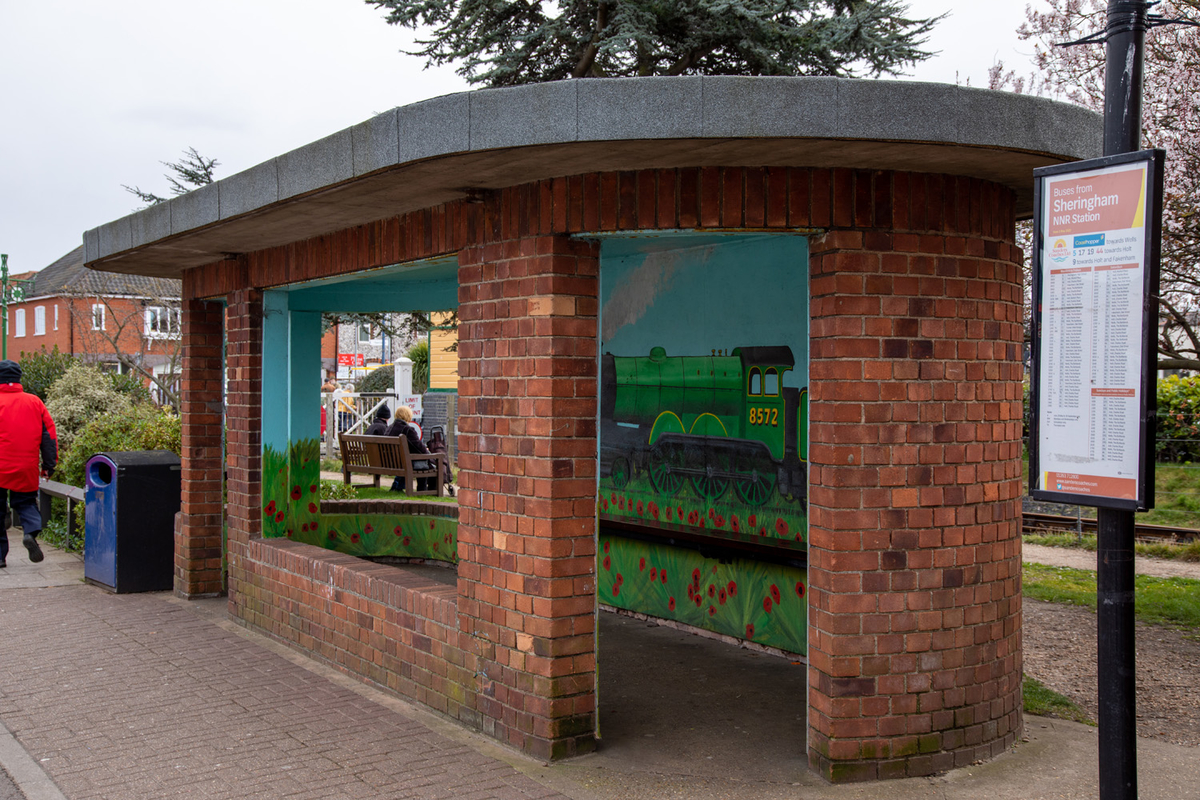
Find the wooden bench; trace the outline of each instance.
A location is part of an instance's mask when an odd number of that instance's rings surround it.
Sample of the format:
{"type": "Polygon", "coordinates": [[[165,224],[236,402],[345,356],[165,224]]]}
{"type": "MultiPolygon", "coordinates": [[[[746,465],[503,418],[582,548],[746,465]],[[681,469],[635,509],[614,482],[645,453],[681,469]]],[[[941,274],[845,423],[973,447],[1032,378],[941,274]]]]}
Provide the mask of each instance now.
{"type": "Polygon", "coordinates": [[[443,496],[442,467],[448,457],[446,453],[426,454],[410,454],[406,437],[397,437],[339,433],[339,442],[343,467],[344,483],[350,484],[352,473],[374,475],[374,487],[380,487],[380,476],[393,476],[405,478],[407,495],[430,495],[443,496]],[[434,488],[417,490],[417,479],[433,479],[434,488]],[[430,469],[417,469],[412,466],[414,461],[429,461],[430,469]]]}

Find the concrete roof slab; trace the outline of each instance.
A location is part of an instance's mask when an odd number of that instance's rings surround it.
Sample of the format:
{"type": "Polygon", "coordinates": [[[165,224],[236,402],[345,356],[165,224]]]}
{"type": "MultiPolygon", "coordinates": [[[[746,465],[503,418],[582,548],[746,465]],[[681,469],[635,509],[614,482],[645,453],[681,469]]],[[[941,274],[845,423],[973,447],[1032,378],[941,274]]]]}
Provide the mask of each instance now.
{"type": "Polygon", "coordinates": [[[131,223],[131,247],[138,247],[168,237],[171,233],[171,208],[169,203],[160,203],[149,207],[142,212],[128,217],[131,223]]]}
{"type": "Polygon", "coordinates": [[[229,219],[276,202],[280,199],[277,161],[272,159],[221,181],[217,184],[219,200],[218,206],[221,219],[229,219]]]}
{"type": "Polygon", "coordinates": [[[561,176],[600,171],[716,166],[808,166],[903,170],[961,175],[997,182],[1016,191],[1018,214],[1031,213],[1032,168],[1100,154],[1101,118],[1084,109],[1040,98],[937,84],[819,78],[705,76],[674,78],[574,80],[448,95],[393,110],[236,175],[169,201],[170,235],[162,236],[162,209],[145,211],[85,233],[85,260],[92,268],[178,278],[184,269],[219,260],[225,254],[277,246],[461,198],[470,189],[494,189],[561,176]]]}
{"type": "Polygon", "coordinates": [[[800,82],[784,77],[723,77],[718,79],[704,78],[704,103],[703,135],[710,137],[760,137],[793,136],[798,128],[815,137],[835,137],[839,135],[837,112],[839,80],[832,78],[813,78],[800,82]]]}
{"type": "Polygon", "coordinates": [[[277,157],[279,180],[279,199],[283,200],[319,190],[354,177],[353,166],[351,129],[347,129],[318,140],[295,150],[277,157]]]}
{"type": "Polygon", "coordinates": [[[957,142],[960,124],[957,86],[899,81],[838,81],[837,133],[838,137],[946,142],[957,142]]]}
{"type": "Polygon", "coordinates": [[[470,103],[470,141],[472,150],[480,150],[574,141],[578,140],[578,79],[508,88],[487,89],[469,93],[470,103]]]}
{"type": "Polygon", "coordinates": [[[171,230],[173,235],[184,233],[219,221],[219,191],[223,180],[199,188],[168,201],[171,215],[171,230]]]}
{"type": "Polygon", "coordinates": [[[580,141],[678,138],[702,127],[703,113],[703,78],[697,75],[675,78],[631,78],[578,81],[578,137],[580,141]]]}
{"type": "Polygon", "coordinates": [[[401,164],[450,153],[467,152],[471,146],[471,96],[466,92],[431,99],[397,109],[398,139],[397,163],[401,164]]]}
{"type": "Polygon", "coordinates": [[[392,110],[376,116],[351,128],[352,162],[353,175],[360,176],[398,164],[398,109],[392,110]]]}

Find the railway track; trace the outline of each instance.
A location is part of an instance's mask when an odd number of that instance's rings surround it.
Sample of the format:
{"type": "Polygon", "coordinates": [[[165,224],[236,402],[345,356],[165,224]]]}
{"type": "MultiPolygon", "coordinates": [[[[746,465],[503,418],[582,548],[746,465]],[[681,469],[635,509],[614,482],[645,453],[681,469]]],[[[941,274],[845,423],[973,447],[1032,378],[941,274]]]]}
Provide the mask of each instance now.
{"type": "MultiPolygon", "coordinates": [[[[1050,531],[1075,532],[1079,531],[1093,533],[1097,531],[1097,520],[1093,519],[1037,513],[1024,512],[1023,516],[1022,533],[1032,533],[1050,531]]],[[[1182,527],[1155,525],[1135,524],[1134,539],[1141,541],[1184,544],[1200,540],[1200,530],[1182,527]]]]}

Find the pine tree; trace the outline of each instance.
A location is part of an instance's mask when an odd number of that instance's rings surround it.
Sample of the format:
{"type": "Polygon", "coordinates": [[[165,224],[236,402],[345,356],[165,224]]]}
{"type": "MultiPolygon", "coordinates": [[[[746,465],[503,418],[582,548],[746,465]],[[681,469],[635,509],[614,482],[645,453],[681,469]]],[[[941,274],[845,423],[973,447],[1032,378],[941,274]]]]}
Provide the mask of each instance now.
{"type": "MultiPolygon", "coordinates": [[[[204,157],[193,147],[189,147],[178,162],[159,162],[170,170],[174,175],[165,174],[174,195],[182,195],[196,188],[212,183],[214,179],[214,168],[220,164],[217,160],[204,157]]],[[[146,192],[135,186],[121,185],[128,192],[135,195],[149,206],[165,202],[167,198],[159,196],[151,192],[146,192]]]]}
{"type": "Polygon", "coordinates": [[[427,65],[458,64],[457,72],[470,83],[495,87],[535,83],[568,78],[700,74],[725,75],[809,75],[853,77],[897,74],[901,68],[933,55],[919,46],[939,18],[913,19],[906,17],[907,6],[897,0],[582,0],[498,2],[494,0],[365,0],[368,4],[387,10],[386,22],[415,30],[431,30],[430,38],[417,40],[418,49],[406,52],[426,58],[427,65]]]}

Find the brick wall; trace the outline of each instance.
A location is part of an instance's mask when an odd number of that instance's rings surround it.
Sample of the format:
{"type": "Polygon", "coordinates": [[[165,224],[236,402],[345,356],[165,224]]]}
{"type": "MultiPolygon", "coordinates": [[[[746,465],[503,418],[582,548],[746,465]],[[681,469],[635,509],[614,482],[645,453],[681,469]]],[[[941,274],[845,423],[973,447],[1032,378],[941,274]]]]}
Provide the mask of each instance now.
{"type": "Polygon", "coordinates": [[[1021,292],[1011,192],[995,185],[952,176],[792,168],[703,168],[580,175],[496,191],[476,202],[448,204],[187,272],[185,297],[228,297],[230,312],[230,587],[232,607],[245,619],[359,674],[446,711],[541,758],[567,755],[591,747],[595,719],[593,538],[595,462],[596,255],[594,245],[569,238],[576,232],[679,228],[814,229],[810,267],[812,287],[810,502],[810,760],[833,781],[927,774],[998,753],[1020,730],[1019,480],[1021,292]],[[456,251],[460,260],[460,508],[458,593],[393,588],[382,572],[364,573],[343,556],[258,537],[261,289],[456,251]],[[380,653],[394,654],[401,679],[379,669],[380,653]],[[409,658],[422,666],[419,681],[403,671],[409,658]],[[393,599],[381,607],[373,598],[386,590],[393,599]]]}
{"type": "Polygon", "coordinates": [[[224,307],[221,303],[194,299],[183,302],[182,321],[185,342],[182,354],[183,379],[181,397],[182,433],[182,484],[181,509],[176,521],[175,570],[175,591],[182,596],[193,597],[220,594],[225,588],[222,560],[222,528],[223,524],[222,489],[223,357],[224,307]]]}
{"type": "Polygon", "coordinates": [[[834,195],[854,202],[833,204],[833,225],[856,228],[831,231],[812,240],[810,263],[812,302],[810,386],[810,763],[833,781],[926,775],[994,756],[1010,745],[1021,730],[1020,583],[1019,527],[1022,346],[1021,254],[1012,243],[1011,197],[1005,189],[939,176],[834,174],[834,195]],[[838,181],[853,183],[855,191],[838,190],[838,181]]]}
{"type": "Polygon", "coordinates": [[[499,737],[539,757],[556,758],[592,749],[595,729],[595,527],[598,247],[566,236],[528,236],[461,251],[459,258],[459,509],[459,614],[461,630],[474,641],[483,679],[478,711],[499,737]]]}
{"type": "Polygon", "coordinates": [[[226,415],[227,423],[226,458],[228,530],[227,537],[228,585],[231,601],[231,610],[235,610],[239,584],[254,568],[247,550],[250,543],[261,536],[262,506],[262,477],[261,420],[263,295],[259,289],[240,289],[230,293],[227,311],[227,382],[226,415]]]}

